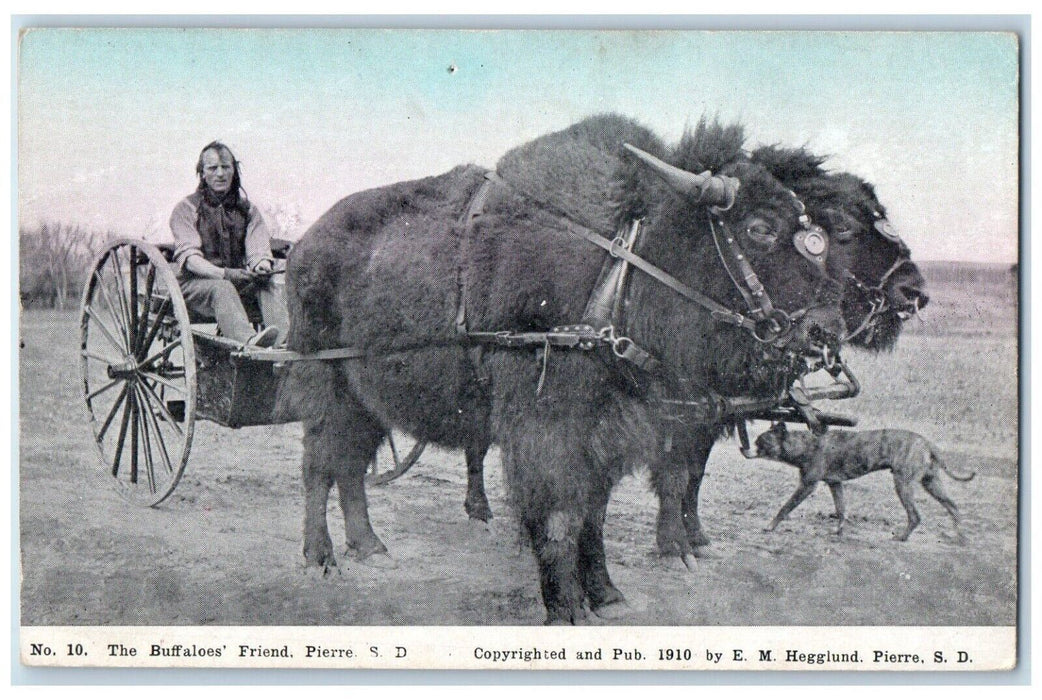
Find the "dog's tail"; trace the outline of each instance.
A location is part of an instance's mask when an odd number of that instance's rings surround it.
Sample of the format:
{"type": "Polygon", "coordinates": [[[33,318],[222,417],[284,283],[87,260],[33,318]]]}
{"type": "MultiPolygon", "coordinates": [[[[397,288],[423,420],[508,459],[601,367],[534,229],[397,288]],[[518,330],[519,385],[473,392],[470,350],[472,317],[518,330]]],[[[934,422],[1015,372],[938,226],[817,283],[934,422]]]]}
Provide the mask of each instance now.
{"type": "Polygon", "coordinates": [[[956,473],[950,469],[937,453],[936,449],[931,449],[931,456],[933,460],[948,476],[957,481],[963,482],[967,482],[971,480],[975,477],[975,472],[971,472],[967,475],[956,473]]]}

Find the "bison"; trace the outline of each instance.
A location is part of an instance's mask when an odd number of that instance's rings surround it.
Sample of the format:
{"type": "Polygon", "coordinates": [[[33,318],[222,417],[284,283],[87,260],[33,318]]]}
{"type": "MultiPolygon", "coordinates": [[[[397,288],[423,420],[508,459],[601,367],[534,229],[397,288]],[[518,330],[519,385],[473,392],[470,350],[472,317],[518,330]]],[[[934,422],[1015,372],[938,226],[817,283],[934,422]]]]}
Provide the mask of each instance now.
{"type": "Polygon", "coordinates": [[[445,446],[471,448],[479,434],[500,445],[510,498],[535,553],[548,623],[574,623],[584,615],[584,603],[602,615],[624,600],[607,572],[602,532],[606,506],[617,479],[637,465],[657,465],[669,416],[659,399],[692,384],[723,393],[790,376],[806,354],[836,345],[845,331],[839,305],[842,290],[793,244],[806,205],[764,167],[744,157],[734,128],[703,122],[681,145],[691,152],[671,155],[654,133],[628,119],[611,115],[588,119],[561,133],[576,146],[569,154],[540,140],[500,163],[500,179],[475,166],[460,166],[444,174],[359,193],[338,202],[299,240],[287,264],[287,290],[292,323],[288,346],[303,353],[344,346],[364,351],[365,358],[292,364],[283,394],[304,422],[305,564],[325,572],[336,566],[326,513],[329,492],[335,482],[344,516],[348,556],[374,563],[386,562],[387,551],[368,521],[363,474],[392,426],[445,446]],[[614,255],[643,260],[620,301],[626,324],[598,327],[593,335],[580,329],[606,260],[614,255]],[[540,187],[511,176],[551,152],[559,166],[540,187]],[[643,232],[630,254],[594,232],[629,230],[639,220],[643,232]],[[693,173],[666,163],[670,159],[713,164],[712,172],[693,173]],[[573,210],[551,196],[563,183],[580,206],[573,210]]]}
{"type": "MultiPolygon", "coordinates": [[[[848,333],[843,342],[876,352],[893,348],[904,322],[928,304],[925,281],[911,257],[909,248],[897,235],[871,185],[855,175],[841,172],[831,173],[822,169],[824,159],[801,148],[791,149],[771,145],[753,151],[752,160],[765,166],[807,205],[807,214],[826,229],[830,240],[826,264],[829,275],[845,284],[842,307],[848,333]]],[[[692,567],[691,557],[709,542],[698,517],[698,495],[711,447],[730,426],[708,426],[692,423],[689,428],[675,431],[666,463],[673,466],[652,473],[652,481],[661,502],[656,534],[659,551],[665,555],[679,554],[692,567]]]]}
{"type": "MultiPolygon", "coordinates": [[[[924,278],[910,258],[911,252],[886,219],[886,212],[870,184],[850,173],[829,173],[822,168],[825,159],[801,148],[770,146],[753,150],[750,160],[767,168],[778,179],[797,193],[812,221],[820,223],[828,233],[827,252],[823,259],[827,274],[845,285],[841,306],[848,333],[845,340],[854,346],[879,351],[893,348],[904,321],[928,303],[924,278]]],[[[691,556],[709,543],[698,518],[698,493],[710,451],[715,442],[731,428],[729,423],[706,426],[704,417],[680,415],[668,429],[669,436],[663,448],[666,454],[652,473],[652,482],[660,501],[656,540],[662,555],[679,555],[692,567],[691,556]]],[[[488,521],[492,516],[483,487],[483,458],[491,442],[479,428],[466,451],[468,479],[465,509],[471,518],[488,521]]],[[[689,169],[711,168],[705,148],[692,147],[691,141],[707,140],[709,127],[703,121],[678,149],[674,159],[689,169]],[[684,162],[693,155],[697,160],[684,162]]],[[[790,381],[795,377],[784,374],[744,390],[759,396],[775,396],[779,381],[790,381]]],[[[716,145],[729,140],[731,154],[744,138],[741,129],[734,127],[710,137],[716,145]]],[[[741,394],[734,385],[728,394],[741,394]]]]}

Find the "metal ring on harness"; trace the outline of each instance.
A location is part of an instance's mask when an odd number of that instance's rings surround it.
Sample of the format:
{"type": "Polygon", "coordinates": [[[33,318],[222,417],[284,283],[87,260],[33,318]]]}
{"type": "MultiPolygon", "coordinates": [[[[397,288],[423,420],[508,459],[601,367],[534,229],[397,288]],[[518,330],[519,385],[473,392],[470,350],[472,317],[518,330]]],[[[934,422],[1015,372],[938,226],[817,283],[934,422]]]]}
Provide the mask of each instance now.
{"type": "Polygon", "coordinates": [[[623,336],[616,336],[611,339],[611,347],[613,352],[617,357],[625,359],[627,357],[626,352],[635,344],[629,337],[623,336]]]}
{"type": "Polygon", "coordinates": [[[627,249],[627,243],[623,236],[617,236],[610,242],[609,253],[614,258],[619,258],[620,256],[617,251],[621,249],[627,249]]]}
{"type": "Polygon", "coordinates": [[[752,335],[757,341],[769,344],[787,336],[791,332],[793,324],[792,318],[783,310],[775,308],[768,317],[758,320],[751,331],[752,335]]]}

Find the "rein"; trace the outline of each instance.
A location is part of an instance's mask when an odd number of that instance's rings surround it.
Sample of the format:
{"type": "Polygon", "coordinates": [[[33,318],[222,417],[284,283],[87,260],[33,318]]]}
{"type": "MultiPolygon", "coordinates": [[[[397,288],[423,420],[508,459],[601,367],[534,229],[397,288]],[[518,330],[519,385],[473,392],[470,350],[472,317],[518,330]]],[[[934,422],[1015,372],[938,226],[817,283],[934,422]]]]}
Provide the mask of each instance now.
{"type": "Polygon", "coordinates": [[[858,278],[848,269],[844,270],[846,282],[853,286],[864,298],[870,309],[859,326],[844,337],[842,342],[847,342],[868,329],[871,337],[878,322],[884,313],[892,309],[883,289],[890,277],[905,264],[912,262],[907,255],[901,255],[881,277],[878,283],[874,286],[869,286],[858,278]]]}
{"type": "MultiPolygon", "coordinates": [[[[733,236],[729,235],[722,241],[710,215],[709,222],[723,264],[736,287],[751,308],[748,315],[737,312],[698,291],[632,251],[640,225],[639,220],[631,222],[629,236],[621,234],[612,239],[576,222],[568,215],[555,211],[567,232],[608,252],[618,273],[601,276],[613,280],[614,290],[594,289],[587,311],[598,304],[605,306],[604,296],[615,295],[612,306],[619,308],[617,296],[624,285],[627,264],[635,267],[686,299],[703,307],[714,320],[744,329],[758,342],[781,348],[788,342],[795,321],[802,317],[812,306],[789,314],[773,306],[767,293],[733,236]],[[723,252],[724,242],[735,262],[730,265],[723,252]],[[739,268],[737,275],[732,268],[733,264],[739,268]]],[[[461,264],[457,277],[459,296],[456,318],[456,332],[472,341],[509,347],[553,346],[589,350],[598,345],[609,345],[616,356],[649,371],[657,369],[660,362],[619,330],[616,324],[599,314],[595,314],[599,328],[587,323],[556,327],[547,332],[469,331],[466,321],[465,288],[461,264]]],[[[466,259],[469,240],[475,222],[481,215],[492,185],[498,183],[515,190],[550,211],[555,209],[504,180],[493,171],[489,171],[461,219],[462,225],[461,260],[466,259]]]]}
{"type": "MultiPolygon", "coordinates": [[[[713,319],[745,329],[759,342],[782,347],[791,333],[793,320],[802,317],[811,306],[789,314],[773,306],[766,291],[723,221],[708,219],[723,266],[750,307],[749,316],[734,311],[704,295],[631,251],[641,232],[641,219],[635,220],[611,240],[557,212],[569,233],[610,253],[587,304],[582,323],[555,327],[546,332],[470,331],[467,324],[466,283],[462,264],[468,257],[469,242],[476,222],[481,216],[494,182],[513,187],[489,170],[461,217],[460,262],[457,271],[456,337],[429,340],[380,350],[380,356],[435,346],[467,344],[479,383],[485,385],[489,379],[482,366],[482,349],[485,344],[509,348],[541,348],[543,371],[535,393],[541,394],[551,347],[590,351],[598,347],[609,347],[615,356],[649,372],[659,369],[661,362],[620,332],[628,268],[631,264],[685,298],[707,309],[713,319]],[[735,261],[729,264],[723,250],[727,250],[735,261]],[[721,239],[717,225],[728,234],[721,239]]],[[[707,422],[734,421],[744,436],[746,418],[807,422],[812,428],[830,424],[851,425],[849,418],[818,412],[811,402],[820,398],[838,399],[857,395],[860,386],[840,359],[831,360],[824,352],[825,367],[836,381],[833,386],[804,391],[794,387],[784,394],[766,398],[723,397],[710,393],[698,401],[663,399],[663,405],[675,405],[707,422]],[[849,379],[839,381],[840,372],[849,379]]],[[[286,350],[254,350],[232,353],[237,357],[283,362],[369,359],[374,353],[362,347],[346,347],[303,354],[286,350]]],[[[884,280],[900,266],[899,262],[884,276],[884,280]]],[[[540,201],[522,191],[523,195],[541,205],[540,201]]],[[[749,447],[746,435],[742,445],[749,447]]]]}

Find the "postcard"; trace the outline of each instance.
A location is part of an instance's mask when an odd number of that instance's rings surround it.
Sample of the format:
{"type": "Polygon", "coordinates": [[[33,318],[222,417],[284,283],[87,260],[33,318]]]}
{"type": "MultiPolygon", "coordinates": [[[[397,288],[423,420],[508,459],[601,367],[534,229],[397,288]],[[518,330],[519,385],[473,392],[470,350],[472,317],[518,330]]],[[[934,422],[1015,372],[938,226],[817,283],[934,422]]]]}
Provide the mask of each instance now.
{"type": "Polygon", "coordinates": [[[1002,672],[1018,666],[1020,486],[1020,37],[1014,32],[667,29],[256,28],[25,27],[18,36],[17,66],[19,650],[26,667],[1002,672]]]}

